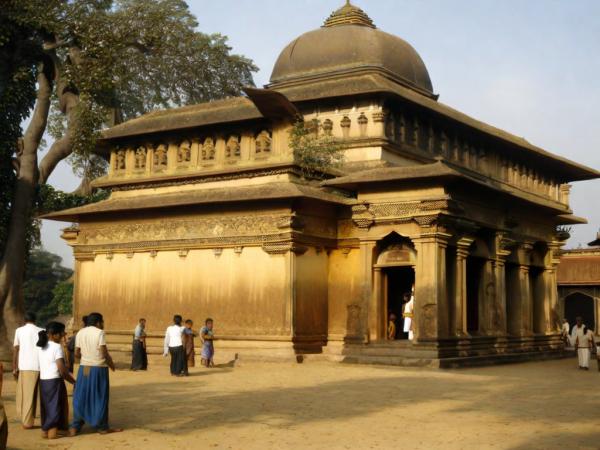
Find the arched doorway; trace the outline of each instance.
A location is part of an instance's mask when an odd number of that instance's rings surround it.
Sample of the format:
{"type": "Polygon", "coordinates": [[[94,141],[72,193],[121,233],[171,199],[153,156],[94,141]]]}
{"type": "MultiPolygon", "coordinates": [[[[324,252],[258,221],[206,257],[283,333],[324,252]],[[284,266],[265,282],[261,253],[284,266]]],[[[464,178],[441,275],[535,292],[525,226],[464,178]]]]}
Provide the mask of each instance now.
{"type": "Polygon", "coordinates": [[[380,289],[383,296],[383,306],[382,311],[383,321],[386,329],[391,313],[395,316],[396,331],[395,340],[408,339],[408,333],[403,332],[404,321],[402,316],[404,295],[410,293],[415,280],[415,273],[414,268],[416,261],[416,253],[410,240],[394,233],[381,242],[382,250],[379,255],[375,266],[376,270],[380,270],[382,275],[380,289]]]}
{"type": "Polygon", "coordinates": [[[565,297],[565,318],[568,320],[571,327],[574,325],[576,317],[581,316],[585,325],[590,329],[595,330],[595,305],[594,298],[581,292],[575,292],[565,297]]]}

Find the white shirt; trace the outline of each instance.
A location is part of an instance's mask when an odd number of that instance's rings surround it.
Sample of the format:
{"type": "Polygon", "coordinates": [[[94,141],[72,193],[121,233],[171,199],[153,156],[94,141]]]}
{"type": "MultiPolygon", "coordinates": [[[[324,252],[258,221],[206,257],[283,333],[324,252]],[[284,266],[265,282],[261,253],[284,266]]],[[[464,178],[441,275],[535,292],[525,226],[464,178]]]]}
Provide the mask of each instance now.
{"type": "Polygon", "coordinates": [[[38,348],[36,345],[39,338],[39,333],[42,329],[30,323],[28,323],[23,326],[18,328],[15,333],[14,346],[19,346],[18,365],[18,370],[29,371],[39,371],[38,348]]]}
{"type": "Polygon", "coordinates": [[[568,322],[564,322],[562,326],[562,332],[565,334],[569,334],[570,328],[570,326],[568,322]]]}
{"type": "Polygon", "coordinates": [[[182,336],[185,327],[177,325],[172,325],[167,328],[165,334],[164,349],[164,353],[168,353],[168,347],[177,347],[183,345],[182,336]]]}
{"type": "Polygon", "coordinates": [[[81,356],[80,365],[85,366],[106,367],[106,361],[99,347],[107,345],[104,331],[94,326],[88,326],[78,331],[75,340],[75,347],[81,349],[81,356]]]}
{"type": "Polygon", "coordinates": [[[40,380],[47,380],[61,378],[56,361],[60,359],[64,359],[64,355],[62,347],[60,344],[50,341],[45,348],[38,348],[40,371],[40,380]]]}
{"type": "Polygon", "coordinates": [[[573,344],[577,344],[578,349],[589,348],[591,347],[591,343],[593,339],[593,333],[588,329],[583,327],[579,328],[575,325],[572,335],[573,344]],[[583,330],[584,330],[585,328],[585,334],[583,330]]]}

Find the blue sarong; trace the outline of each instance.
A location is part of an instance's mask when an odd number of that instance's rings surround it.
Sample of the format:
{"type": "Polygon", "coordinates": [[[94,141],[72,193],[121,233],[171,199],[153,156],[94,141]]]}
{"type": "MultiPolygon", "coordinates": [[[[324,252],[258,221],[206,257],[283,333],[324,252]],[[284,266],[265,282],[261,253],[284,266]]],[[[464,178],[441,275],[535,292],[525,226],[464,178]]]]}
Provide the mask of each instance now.
{"type": "Polygon", "coordinates": [[[79,431],[84,423],[88,423],[92,427],[98,430],[105,430],[109,429],[108,422],[109,390],[109,373],[107,367],[84,366],[80,366],[77,377],[75,389],[73,395],[73,421],[70,427],[79,431]]]}

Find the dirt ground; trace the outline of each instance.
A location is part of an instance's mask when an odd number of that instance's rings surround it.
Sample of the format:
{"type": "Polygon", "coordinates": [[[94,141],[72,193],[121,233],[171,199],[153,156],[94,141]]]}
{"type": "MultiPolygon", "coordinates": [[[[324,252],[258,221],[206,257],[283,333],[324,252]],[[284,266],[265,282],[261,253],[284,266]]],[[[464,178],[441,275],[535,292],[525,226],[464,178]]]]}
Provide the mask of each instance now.
{"type": "Polygon", "coordinates": [[[247,363],[210,369],[194,368],[189,378],[171,378],[165,366],[154,366],[147,372],[118,371],[111,375],[111,425],[126,428],[122,433],[102,436],[86,429],[82,435],[50,442],[40,439],[40,430],[23,431],[15,418],[15,383],[11,379],[5,382],[3,397],[9,419],[9,448],[30,449],[48,448],[61,449],[197,449],[478,449],[600,449],[600,374],[594,365],[589,372],[578,371],[575,359],[563,360],[450,371],[312,362],[301,364],[247,363]]]}

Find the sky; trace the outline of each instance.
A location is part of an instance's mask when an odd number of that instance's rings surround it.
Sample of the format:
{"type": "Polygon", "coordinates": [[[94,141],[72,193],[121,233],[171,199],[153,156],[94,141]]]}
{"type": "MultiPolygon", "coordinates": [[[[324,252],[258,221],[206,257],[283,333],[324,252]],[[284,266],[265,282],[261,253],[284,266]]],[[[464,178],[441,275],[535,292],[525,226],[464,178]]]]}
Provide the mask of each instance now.
{"type": "MultiPolygon", "coordinates": [[[[440,101],[473,117],[510,132],[554,153],[600,170],[600,1],[588,0],[354,0],[371,18],[379,29],[403,38],[415,48],[425,63],[440,101]]],[[[254,78],[257,87],[268,83],[272,68],[280,51],[300,34],[319,27],[331,12],[343,4],[345,0],[188,0],[188,5],[199,21],[199,31],[226,35],[234,53],[251,58],[260,69],[254,78]]],[[[575,214],[587,218],[590,224],[575,226],[567,247],[584,246],[594,238],[600,226],[600,180],[573,183],[571,206],[575,214]]],[[[44,221],[42,232],[43,246],[62,257],[65,265],[73,267],[72,251],[60,238],[60,229],[65,227],[64,223],[44,221]]],[[[65,163],[61,163],[48,182],[61,189],[74,190],[79,182],[65,163]]]]}

